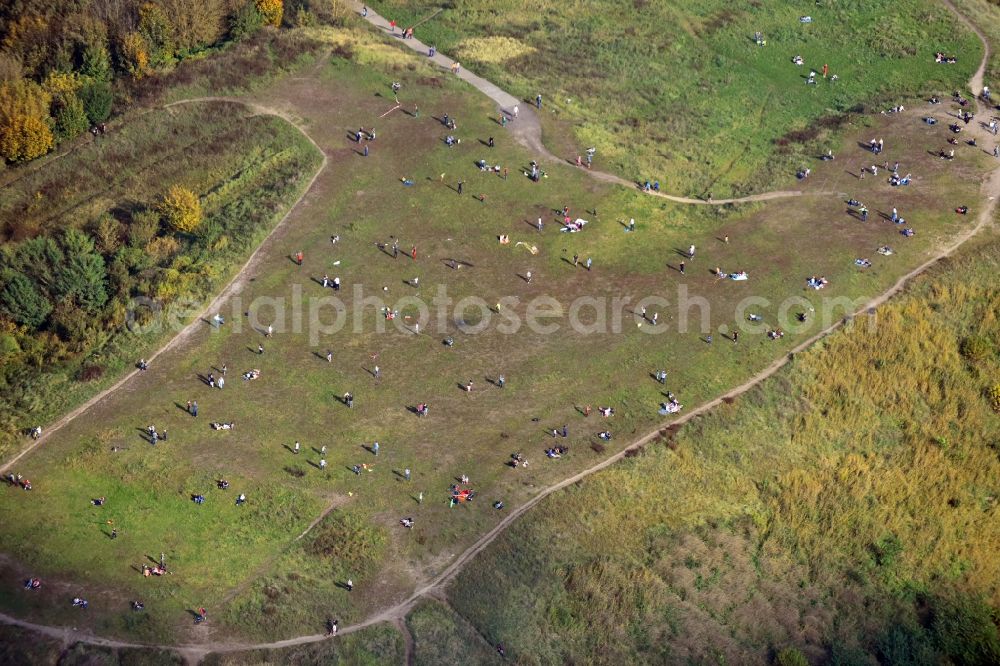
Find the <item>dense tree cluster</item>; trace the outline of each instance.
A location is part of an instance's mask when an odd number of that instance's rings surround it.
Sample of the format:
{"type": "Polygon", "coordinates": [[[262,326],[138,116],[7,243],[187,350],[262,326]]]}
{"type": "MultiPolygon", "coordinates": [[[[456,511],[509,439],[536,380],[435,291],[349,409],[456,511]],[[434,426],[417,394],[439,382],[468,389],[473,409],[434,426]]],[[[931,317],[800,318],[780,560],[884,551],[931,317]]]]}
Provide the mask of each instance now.
{"type": "MultiPolygon", "coordinates": [[[[245,39],[266,25],[280,26],[285,9],[283,0],[0,0],[0,159],[9,162],[24,162],[46,154],[57,142],[73,138],[91,126],[105,121],[112,112],[116,77],[141,78],[158,68],[170,67],[175,61],[231,39],[245,39]]],[[[297,16],[310,12],[310,5],[331,4],[301,0],[296,4],[297,16]]]]}

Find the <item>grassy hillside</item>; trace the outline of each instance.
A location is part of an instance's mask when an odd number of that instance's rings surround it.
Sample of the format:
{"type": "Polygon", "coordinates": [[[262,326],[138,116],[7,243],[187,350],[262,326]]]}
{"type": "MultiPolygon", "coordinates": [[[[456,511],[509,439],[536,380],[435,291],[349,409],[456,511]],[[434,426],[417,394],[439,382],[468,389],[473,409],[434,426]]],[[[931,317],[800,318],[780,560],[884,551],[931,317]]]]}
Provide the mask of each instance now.
{"type": "Polygon", "coordinates": [[[720,196],[763,190],[790,183],[795,170],[819,150],[825,151],[827,134],[847,112],[884,109],[912,97],[962,88],[981,59],[981,43],[940,4],[918,0],[884,0],[806,4],[784,0],[735,4],[719,0],[692,3],[671,1],[622,3],[609,0],[586,2],[469,1],[445,4],[442,13],[433,13],[442,4],[431,0],[378,0],[370,4],[403,27],[419,23],[415,35],[527,101],[542,93],[545,141],[559,156],[573,159],[591,145],[598,150],[595,165],[638,181],[658,179],[669,192],[720,196]],[[840,78],[834,83],[821,78],[817,87],[804,84],[810,68],[821,73],[824,63],[840,78]],[[935,64],[937,50],[959,56],[957,65],[935,64]],[[752,37],[760,30],[768,45],[758,47],[752,37]],[[806,25],[798,19],[808,12],[814,20],[806,25]],[[798,68],[791,61],[798,54],[806,63],[798,68]]]}
{"type": "MultiPolygon", "coordinates": [[[[915,114],[857,119],[835,141],[838,154],[868,159],[856,143],[875,132],[886,139],[887,152],[915,173],[914,187],[892,188],[881,178],[858,179],[838,162],[816,164],[802,197],[740,208],[684,207],[592,179],[580,170],[554,166],[538,184],[521,175],[531,157],[496,124],[489,100],[367,31],[319,31],[314,35],[336,55],[254,91],[252,101],[296,117],[329,157],[329,164],[280,233],[261,251],[238,296],[225,305],[226,327],[200,326],[132,383],[53,435],[13,469],[34,481],[31,494],[10,489],[0,514],[11,536],[0,603],[12,611],[50,623],[77,622],[94,631],[151,640],[198,640],[188,611],[205,605],[214,631],[251,640],[313,632],[329,613],[351,623],[399,599],[504,515],[491,502],[516,506],[547,486],[603,459],[663,421],[655,409],[669,389],[691,407],[742,381],[864,299],[881,292],[968,226],[977,209],[978,177],[992,160],[980,150],[960,146],[953,162],[929,155],[946,137],[945,122],[929,127],[915,114]],[[525,324],[512,332],[494,310],[522,319],[544,298],[560,304],[556,333],[525,324]],[[345,326],[334,328],[329,306],[309,325],[311,304],[333,293],[320,284],[324,274],[343,278],[345,326]],[[720,335],[747,317],[740,308],[752,294],[766,323],[734,344],[720,335]],[[464,472],[485,501],[448,508],[448,488],[464,472]],[[560,233],[558,213],[564,204],[592,221],[581,234],[560,233]],[[440,286],[453,303],[415,329],[421,298],[432,303],[440,286]],[[569,424],[569,455],[549,461],[550,428],[569,424]],[[898,227],[876,215],[894,206],[902,209],[920,233],[903,239],[898,227]],[[387,324],[375,305],[350,301],[355,288],[401,311],[395,324],[387,324]],[[841,191],[868,201],[874,217],[865,224],[847,214],[841,191]],[[139,567],[163,551],[175,575],[145,580],[139,567]],[[66,603],[59,582],[90,596],[91,608],[83,618],[66,603]],[[350,131],[377,123],[378,137],[365,158],[350,131]],[[652,296],[661,321],[654,331],[634,312],[641,299],[652,296]],[[446,146],[442,113],[458,118],[460,145],[446,146]],[[41,593],[24,593],[16,582],[31,574],[47,579],[41,593]],[[714,268],[750,271],[749,282],[720,281],[714,268]],[[805,278],[816,273],[831,279],[827,292],[806,290],[805,278]],[[149,423],[171,435],[152,447],[141,436],[149,423]],[[509,178],[477,169],[476,160],[486,159],[509,168],[509,178]],[[392,81],[401,81],[403,109],[388,113],[392,81]],[[224,392],[206,385],[204,376],[230,369],[224,392]],[[584,416],[586,406],[614,405],[614,419],[584,416]],[[677,263],[690,243],[700,248],[683,276],[677,263]],[[505,464],[516,451],[530,457],[532,466],[515,470],[505,464]],[[704,298],[685,327],[682,299],[704,298]],[[392,236],[401,239],[402,257],[376,247],[392,236]],[[213,432],[210,421],[236,422],[234,432],[213,432]],[[595,259],[592,271],[572,264],[573,254],[595,259]],[[413,405],[430,402],[431,417],[416,418],[413,405]],[[780,342],[763,335],[777,325],[789,332],[780,342]],[[259,367],[261,379],[243,383],[238,374],[259,367]],[[128,610],[134,597],[148,603],[144,615],[128,610]],[[793,313],[811,307],[818,313],[801,324],[793,313]],[[356,394],[354,410],[338,402],[346,390],[356,394]],[[184,411],[188,399],[202,406],[197,420],[184,411]],[[660,367],[670,370],[667,385],[651,377],[660,367]],[[896,248],[891,258],[873,254],[885,243],[896,248]],[[621,221],[635,216],[638,230],[627,234],[621,221]],[[961,202],[974,207],[969,217],[953,213],[961,202]],[[350,468],[363,462],[374,471],[355,476],[350,468]],[[509,382],[502,390],[491,382],[502,371],[509,382]],[[856,267],[857,257],[872,257],[870,270],[856,267]],[[405,515],[416,519],[413,531],[398,524],[405,515]],[[494,323],[478,333],[472,326],[485,318],[494,323]],[[530,224],[540,216],[547,225],[541,234],[530,224]],[[252,499],[243,507],[232,501],[241,492],[252,499]],[[302,267],[290,259],[298,250],[306,254],[302,267]],[[350,594],[340,586],[347,577],[357,585],[350,594]],[[382,442],[379,458],[363,447],[382,442]],[[261,333],[274,322],[274,338],[261,333]],[[611,428],[610,443],[597,435],[611,428]]],[[[199,193],[204,174],[225,175],[241,167],[209,152],[205,168],[165,162],[161,178],[109,178],[113,193],[155,188],[182,174],[199,193]]],[[[214,105],[183,129],[209,148],[235,124],[214,105]]],[[[193,263],[138,274],[169,305],[170,288],[186,285],[193,263]]],[[[111,134],[142,156],[141,139],[160,140],[159,126],[138,126],[111,134]]],[[[234,207],[233,224],[259,220],[261,234],[281,206],[234,207]]],[[[89,173],[69,183],[102,191],[89,173]]],[[[191,245],[208,262],[223,250],[191,245]]],[[[202,198],[241,190],[226,183],[202,198]]],[[[98,155],[89,171],[102,173],[105,157],[98,155]]],[[[299,180],[281,180],[291,193],[299,180]]]]}
{"type": "Polygon", "coordinates": [[[862,664],[874,656],[884,663],[994,663],[1000,656],[995,609],[1000,603],[1000,322],[995,276],[1000,264],[1000,244],[994,239],[920,279],[906,295],[794,360],[794,364],[744,397],[684,427],[625,462],[547,500],[468,566],[448,591],[453,606],[492,642],[503,641],[522,663],[657,661],[761,661],[790,645],[815,660],[862,664]]]}

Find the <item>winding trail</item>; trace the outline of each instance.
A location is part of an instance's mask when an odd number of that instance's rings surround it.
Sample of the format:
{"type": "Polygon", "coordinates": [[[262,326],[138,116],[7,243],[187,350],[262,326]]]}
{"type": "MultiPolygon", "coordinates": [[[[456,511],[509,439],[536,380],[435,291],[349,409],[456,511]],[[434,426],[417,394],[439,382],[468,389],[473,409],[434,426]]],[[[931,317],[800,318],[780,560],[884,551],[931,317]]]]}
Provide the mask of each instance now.
{"type": "MultiPolygon", "coordinates": [[[[506,130],[520,143],[537,155],[554,162],[573,164],[570,160],[560,158],[549,151],[542,142],[542,127],[532,101],[518,99],[495,84],[462,67],[456,75],[493,100],[498,105],[499,111],[511,118],[506,130]],[[515,120],[513,112],[515,107],[519,109],[515,120]]],[[[714,206],[750,203],[805,196],[823,196],[840,195],[836,192],[806,192],[795,190],[786,190],[761,193],[737,198],[707,200],[651,191],[643,193],[681,204],[714,206]]],[[[415,38],[403,39],[401,31],[397,32],[384,17],[367,7],[367,14],[362,14],[362,3],[352,0],[350,4],[368,23],[398,38],[401,44],[420,54],[443,69],[450,71],[456,61],[438,52],[432,57],[428,56],[429,46],[415,38]]],[[[634,190],[638,188],[638,183],[604,171],[589,169],[582,169],[597,180],[618,185],[634,190]]],[[[423,19],[421,23],[436,15],[423,19]]]]}
{"type": "MultiPolygon", "coordinates": [[[[412,636],[405,629],[405,616],[422,597],[443,595],[445,586],[472,560],[519,518],[550,495],[610,466],[674,428],[680,426],[745,393],[777,373],[795,356],[857,317],[869,314],[902,291],[911,280],[951,255],[990,224],[1000,197],[1000,170],[998,166],[984,180],[980,191],[985,203],[974,224],[921,264],[898,279],[892,287],[872,299],[852,314],[813,335],[738,386],[644,435],[629,446],[597,464],[544,489],[523,504],[513,509],[495,526],[459,555],[432,580],[417,589],[405,600],[358,623],[340,628],[337,635],[352,633],[383,622],[393,623],[403,632],[408,664],[413,656],[412,636]]],[[[80,642],[112,648],[147,648],[177,651],[190,663],[199,663],[208,653],[287,648],[327,640],[327,634],[312,634],[278,641],[257,643],[215,642],[180,645],[152,645],[104,638],[70,628],[36,624],[0,612],[0,622],[62,641],[64,645],[80,642]]],[[[323,155],[322,164],[296,201],[229,284],[198,317],[152,356],[151,360],[180,343],[201,325],[200,319],[240,289],[250,268],[262,249],[303,200],[327,165],[327,155],[309,135],[299,122],[283,111],[232,97],[202,97],[171,103],[166,108],[182,104],[205,102],[223,102],[243,105],[257,115],[272,115],[282,118],[298,129],[323,155]]],[[[130,380],[139,371],[133,371],[49,427],[45,435],[0,468],[3,472],[54,432],[130,380]]],[[[972,91],[981,91],[986,64],[991,54],[985,35],[948,0],[942,3],[978,36],[984,48],[981,64],[968,83],[972,91]]],[[[532,117],[530,122],[520,126],[517,136],[524,145],[557,161],[541,144],[541,130],[536,117],[521,110],[517,123],[532,117]]],[[[490,83],[463,70],[460,75],[504,107],[518,103],[516,99],[490,83]]],[[[716,205],[802,196],[802,192],[772,192],[738,199],[712,201],[716,205]]],[[[636,185],[613,175],[590,171],[596,177],[632,187],[636,185]]],[[[388,23],[369,9],[367,21],[388,30],[388,23]]],[[[710,202],[661,194],[665,198],[682,203],[705,204],[710,202]]],[[[437,55],[434,61],[447,68],[452,61],[437,55]]],[[[417,51],[426,48],[415,40],[404,41],[417,51]]],[[[970,131],[989,137],[977,123],[970,131]]],[[[984,110],[976,96],[977,113],[984,110]]],[[[317,519],[299,538],[309,531],[317,519]]]]}

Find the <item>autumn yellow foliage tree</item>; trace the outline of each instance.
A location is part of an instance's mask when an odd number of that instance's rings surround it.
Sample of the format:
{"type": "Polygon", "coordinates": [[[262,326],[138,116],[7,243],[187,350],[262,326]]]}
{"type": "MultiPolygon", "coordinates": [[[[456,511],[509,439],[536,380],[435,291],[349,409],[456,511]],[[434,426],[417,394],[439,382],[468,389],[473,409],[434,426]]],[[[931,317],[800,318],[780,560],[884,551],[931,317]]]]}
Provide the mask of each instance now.
{"type": "Polygon", "coordinates": [[[0,157],[12,162],[27,161],[43,155],[51,149],[54,139],[50,125],[49,108],[52,98],[42,87],[30,80],[4,81],[0,86],[0,157]]]}
{"type": "Polygon", "coordinates": [[[129,32],[122,37],[119,43],[119,57],[123,68],[132,76],[137,79],[142,78],[149,66],[149,54],[147,46],[142,36],[136,32],[129,32]]]}
{"type": "Polygon", "coordinates": [[[281,25],[283,14],[283,0],[255,0],[256,7],[263,18],[265,25],[271,25],[277,27],[281,25]]]}
{"type": "Polygon", "coordinates": [[[202,220],[202,210],[200,202],[196,194],[189,189],[173,184],[158,206],[159,211],[169,226],[176,231],[184,233],[191,233],[195,231],[202,220]]]}
{"type": "Polygon", "coordinates": [[[215,43],[223,37],[225,29],[226,3],[222,0],[158,0],[156,4],[162,7],[170,21],[172,30],[171,40],[173,47],[183,55],[186,51],[195,51],[215,43]]]}

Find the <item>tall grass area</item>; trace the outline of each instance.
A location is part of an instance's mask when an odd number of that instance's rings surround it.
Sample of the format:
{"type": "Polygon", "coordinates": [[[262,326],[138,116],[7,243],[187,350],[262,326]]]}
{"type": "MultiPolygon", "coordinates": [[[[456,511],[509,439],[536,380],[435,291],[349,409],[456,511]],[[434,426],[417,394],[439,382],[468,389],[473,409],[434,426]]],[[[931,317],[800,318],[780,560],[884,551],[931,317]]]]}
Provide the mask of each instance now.
{"type": "Polygon", "coordinates": [[[440,664],[470,663],[481,664],[493,664],[500,663],[500,658],[493,646],[489,645],[483,637],[478,635],[473,627],[460,616],[438,600],[428,598],[420,602],[407,616],[406,623],[414,641],[415,647],[412,663],[416,666],[434,666],[440,664]]]}
{"type": "Polygon", "coordinates": [[[995,234],[988,242],[922,277],[904,296],[796,358],[790,367],[741,398],[684,427],[613,468],[544,501],[461,573],[448,592],[453,605],[491,642],[504,642],[520,663],[692,661],[761,662],[785,650],[831,663],[998,663],[997,609],[1000,604],[1000,329],[1000,293],[995,288],[1000,246],[995,234]]]}
{"type": "MultiPolygon", "coordinates": [[[[658,179],[668,191],[692,195],[725,196],[763,190],[791,182],[793,172],[820,149],[846,113],[884,109],[909,98],[961,89],[979,62],[983,50],[977,38],[940,5],[919,0],[885,0],[808,4],[784,0],[735,4],[718,0],[687,2],[541,2],[472,0],[445,4],[445,10],[417,27],[416,36],[527,101],[542,93],[545,140],[559,156],[572,159],[588,147],[597,147],[596,167],[612,170],[634,180],[658,179]],[[820,72],[825,63],[839,81],[820,80],[816,87],[804,84],[810,68],[820,72]],[[936,50],[959,56],[957,65],[941,65],[933,62],[936,50]],[[761,30],[768,45],[757,46],[752,37],[761,30]],[[798,54],[806,60],[801,68],[790,62],[798,54]],[[813,17],[808,25],[798,19],[807,12],[813,17]]],[[[378,0],[371,5],[403,27],[419,22],[441,4],[433,1],[378,0]]]]}
{"type": "MultiPolygon", "coordinates": [[[[130,122],[60,158],[53,158],[0,174],[0,230],[3,240],[0,268],[27,266],[39,274],[59,267],[33,258],[38,244],[64,238],[69,228],[81,231],[96,269],[95,281],[108,299],[101,307],[89,309],[61,303],[46,320],[35,326],[4,319],[0,327],[0,399],[6,407],[0,415],[0,457],[17,447],[25,428],[48,422],[112,382],[172,332],[157,329],[131,334],[125,325],[134,299],[153,299],[166,305],[181,299],[199,299],[216,291],[246,259],[298,196],[308,178],[318,167],[322,157],[297,130],[278,118],[248,116],[241,106],[222,104],[199,104],[137,114],[130,122]],[[189,188],[200,197],[205,219],[194,234],[174,234],[159,221],[155,207],[168,188],[177,183],[189,188]]],[[[135,314],[140,325],[153,313],[139,309],[135,314]]]]}

